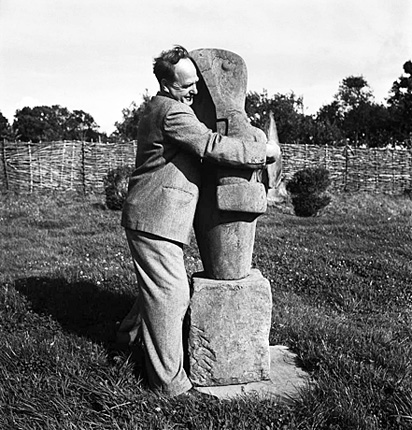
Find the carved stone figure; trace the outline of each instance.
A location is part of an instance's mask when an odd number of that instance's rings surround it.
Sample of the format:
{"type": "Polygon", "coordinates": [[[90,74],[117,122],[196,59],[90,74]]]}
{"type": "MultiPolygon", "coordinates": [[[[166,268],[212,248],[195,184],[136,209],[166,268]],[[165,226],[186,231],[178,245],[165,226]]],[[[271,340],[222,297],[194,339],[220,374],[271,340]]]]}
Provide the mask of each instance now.
{"type": "MultiPolygon", "coordinates": [[[[209,163],[204,163],[201,193],[195,223],[195,231],[206,277],[214,279],[231,280],[246,278],[250,273],[257,217],[266,211],[266,193],[264,185],[258,180],[262,172],[234,169],[223,169],[209,163]]],[[[192,107],[198,118],[213,130],[225,135],[242,138],[262,139],[263,131],[250,125],[244,108],[245,104],[247,79],[246,65],[241,57],[231,52],[217,49],[199,49],[190,53],[196,64],[200,80],[198,84],[198,93],[192,107]]]]}
{"type": "MultiPolygon", "coordinates": [[[[203,387],[247,383],[257,381],[268,380],[270,367],[269,336],[271,321],[272,300],[270,284],[257,269],[251,270],[251,266],[257,217],[266,211],[266,189],[260,181],[263,172],[230,168],[225,170],[210,163],[203,163],[202,183],[195,221],[195,232],[204,269],[204,273],[194,275],[192,279],[192,296],[190,309],[189,348],[190,379],[194,385],[203,387]]],[[[198,118],[210,128],[222,134],[252,141],[265,138],[263,131],[250,125],[244,108],[245,104],[247,78],[246,65],[241,57],[231,52],[217,49],[200,49],[190,53],[198,69],[198,94],[192,107],[198,118]]]]}

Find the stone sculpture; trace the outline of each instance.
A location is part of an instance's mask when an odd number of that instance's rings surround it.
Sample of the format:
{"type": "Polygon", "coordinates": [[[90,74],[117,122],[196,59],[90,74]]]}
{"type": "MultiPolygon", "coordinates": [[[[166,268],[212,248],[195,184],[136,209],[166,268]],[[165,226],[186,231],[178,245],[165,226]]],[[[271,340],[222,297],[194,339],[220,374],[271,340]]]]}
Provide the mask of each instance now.
{"type": "MultiPolygon", "coordinates": [[[[202,176],[202,185],[195,222],[195,232],[204,269],[204,273],[194,275],[192,279],[193,294],[190,309],[189,350],[190,378],[195,385],[204,386],[235,384],[269,379],[269,333],[271,321],[272,300],[269,281],[263,277],[259,271],[251,267],[257,217],[266,211],[266,188],[259,180],[262,172],[234,169],[223,169],[204,162],[202,176]]],[[[246,96],[247,76],[246,65],[241,57],[231,52],[217,49],[199,49],[190,53],[198,69],[199,81],[198,94],[192,107],[199,119],[212,129],[229,136],[246,138],[252,142],[265,137],[261,130],[251,126],[244,109],[246,96]]]]}
{"type": "MultiPolygon", "coordinates": [[[[249,275],[250,271],[257,217],[266,211],[266,194],[264,185],[258,181],[259,172],[249,170],[223,169],[205,162],[203,172],[202,186],[195,223],[195,231],[206,276],[213,279],[241,279],[249,275]]],[[[246,65],[241,57],[229,51],[213,49],[202,49],[190,52],[199,72],[200,81],[198,87],[199,92],[192,106],[198,118],[210,128],[226,135],[254,140],[262,139],[263,131],[250,125],[244,107],[245,103],[247,78],[246,65]]]]}

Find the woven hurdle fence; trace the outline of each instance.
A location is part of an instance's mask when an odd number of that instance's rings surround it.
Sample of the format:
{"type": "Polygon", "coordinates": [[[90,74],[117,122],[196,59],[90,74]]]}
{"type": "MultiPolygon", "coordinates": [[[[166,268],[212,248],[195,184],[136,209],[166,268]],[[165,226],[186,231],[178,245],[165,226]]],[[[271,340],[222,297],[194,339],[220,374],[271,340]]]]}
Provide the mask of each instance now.
{"type": "Polygon", "coordinates": [[[34,192],[40,190],[76,191],[84,194],[104,192],[104,178],[109,170],[122,165],[133,165],[137,146],[135,141],[124,143],[95,143],[75,141],[31,143],[21,142],[5,142],[1,143],[0,186],[3,191],[22,192],[34,192]]]}
{"type": "Polygon", "coordinates": [[[339,147],[308,145],[287,145],[282,145],[282,154],[284,161],[284,175],[288,179],[297,171],[306,167],[312,167],[319,166],[328,169],[331,181],[331,189],[337,192],[346,191],[362,191],[376,193],[401,194],[412,187],[412,151],[408,149],[380,148],[365,148],[339,147]]]}
{"type": "MultiPolygon", "coordinates": [[[[104,192],[104,178],[109,170],[122,165],[133,166],[137,147],[137,141],[122,143],[95,143],[74,141],[31,143],[2,141],[0,145],[0,188],[3,192],[30,193],[40,190],[74,191],[86,194],[104,192]]],[[[408,149],[390,149],[374,148],[368,149],[309,145],[285,144],[282,146],[284,178],[288,179],[297,171],[306,167],[322,166],[329,170],[331,181],[330,189],[336,192],[347,191],[363,191],[378,193],[400,194],[412,188],[412,151],[408,149]]]]}

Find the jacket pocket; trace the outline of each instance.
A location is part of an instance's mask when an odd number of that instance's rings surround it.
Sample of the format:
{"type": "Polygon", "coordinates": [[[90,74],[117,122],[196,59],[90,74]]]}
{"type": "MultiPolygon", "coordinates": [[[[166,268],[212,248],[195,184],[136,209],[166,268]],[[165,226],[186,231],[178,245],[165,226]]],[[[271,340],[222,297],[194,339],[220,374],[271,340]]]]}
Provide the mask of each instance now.
{"type": "Polygon", "coordinates": [[[180,188],[168,186],[163,186],[162,190],[166,201],[170,203],[174,202],[174,203],[179,205],[191,203],[195,199],[197,199],[197,195],[187,190],[180,188]]]}

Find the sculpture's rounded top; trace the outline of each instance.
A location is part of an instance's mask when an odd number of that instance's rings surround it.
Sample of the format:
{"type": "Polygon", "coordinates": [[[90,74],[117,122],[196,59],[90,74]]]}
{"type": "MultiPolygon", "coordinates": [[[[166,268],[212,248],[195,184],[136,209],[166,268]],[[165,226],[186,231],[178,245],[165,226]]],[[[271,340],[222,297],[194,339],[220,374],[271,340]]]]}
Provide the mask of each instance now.
{"type": "Polygon", "coordinates": [[[199,49],[189,52],[207,86],[211,97],[216,107],[218,117],[222,117],[220,110],[224,105],[224,109],[233,108],[244,109],[247,85],[247,70],[245,62],[239,55],[227,50],[207,48],[199,49]]]}

